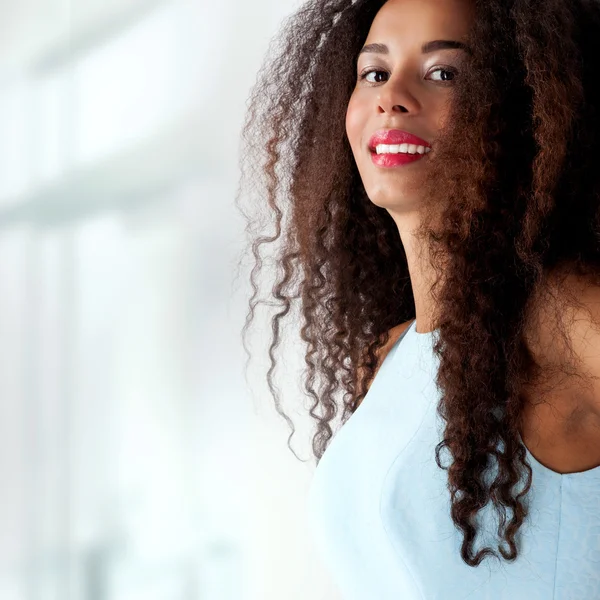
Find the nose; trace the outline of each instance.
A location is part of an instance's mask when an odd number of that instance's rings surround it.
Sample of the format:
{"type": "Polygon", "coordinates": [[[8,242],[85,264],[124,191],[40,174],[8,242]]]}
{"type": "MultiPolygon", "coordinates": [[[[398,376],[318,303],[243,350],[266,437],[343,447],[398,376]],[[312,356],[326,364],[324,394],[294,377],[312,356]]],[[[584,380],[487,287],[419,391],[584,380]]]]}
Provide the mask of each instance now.
{"type": "Polygon", "coordinates": [[[381,113],[388,113],[393,114],[398,112],[401,113],[412,112],[418,109],[418,103],[412,94],[408,91],[406,82],[398,78],[394,79],[390,79],[383,85],[379,87],[377,97],[377,110],[381,113]]]}

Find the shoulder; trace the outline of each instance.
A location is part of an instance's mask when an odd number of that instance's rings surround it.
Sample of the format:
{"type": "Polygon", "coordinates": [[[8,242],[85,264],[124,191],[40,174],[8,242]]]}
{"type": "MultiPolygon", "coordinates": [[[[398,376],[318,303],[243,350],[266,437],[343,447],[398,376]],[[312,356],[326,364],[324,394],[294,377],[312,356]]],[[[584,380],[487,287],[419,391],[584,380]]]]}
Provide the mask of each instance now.
{"type": "MultiPolygon", "coordinates": [[[[371,381],[367,382],[367,386],[365,392],[369,389],[371,383],[388,353],[401,335],[413,323],[413,319],[397,325],[388,331],[389,335],[389,339],[376,353],[377,361],[371,381]]],[[[360,384],[365,376],[365,370],[361,363],[358,365],[357,375],[359,386],[359,392],[360,384]]]]}
{"type": "Polygon", "coordinates": [[[391,345],[395,342],[414,321],[414,319],[408,321],[398,325],[390,329],[390,341],[393,337],[394,341],[391,345]]]}
{"type": "Polygon", "coordinates": [[[577,307],[570,309],[570,319],[567,318],[568,341],[576,359],[576,365],[583,370],[583,380],[591,384],[591,393],[589,397],[589,407],[600,420],[600,286],[579,280],[574,285],[574,289],[578,296],[579,303],[577,307]]]}
{"type": "MultiPolygon", "coordinates": [[[[526,332],[529,339],[536,344],[537,350],[560,363],[567,356],[564,351],[566,347],[574,353],[578,359],[583,359],[590,350],[594,350],[593,354],[597,356],[597,352],[600,333],[600,285],[582,276],[570,273],[559,275],[553,275],[536,294],[527,318],[526,332]]],[[[594,359],[591,355],[586,359],[594,359]]]]}
{"type": "Polygon", "coordinates": [[[378,359],[377,368],[379,368],[385,357],[389,352],[398,339],[404,332],[413,322],[413,320],[411,320],[395,326],[388,331],[389,335],[389,340],[379,349],[377,353],[378,359]]]}
{"type": "Polygon", "coordinates": [[[587,412],[594,413],[600,423],[600,285],[591,278],[569,273],[551,280],[547,290],[537,298],[529,320],[526,335],[527,346],[536,360],[545,370],[554,373],[558,366],[558,376],[567,375],[567,378],[553,389],[555,395],[563,394],[572,405],[575,397],[587,412]]]}

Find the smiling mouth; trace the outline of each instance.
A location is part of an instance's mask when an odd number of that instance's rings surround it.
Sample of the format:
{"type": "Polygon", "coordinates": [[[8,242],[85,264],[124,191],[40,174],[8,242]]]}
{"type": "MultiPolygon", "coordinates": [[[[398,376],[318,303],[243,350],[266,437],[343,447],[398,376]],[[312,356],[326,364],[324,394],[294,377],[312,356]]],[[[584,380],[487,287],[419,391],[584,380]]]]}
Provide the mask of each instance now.
{"type": "Polygon", "coordinates": [[[373,154],[377,154],[376,146],[384,146],[385,148],[378,154],[383,154],[387,153],[394,154],[409,154],[407,155],[418,154],[425,155],[432,151],[431,147],[414,144],[404,143],[399,144],[378,144],[375,146],[368,146],[368,150],[373,154]],[[418,152],[417,148],[423,148],[422,152],[418,152]],[[411,146],[414,151],[412,152],[408,151],[411,146]]]}
{"type": "Polygon", "coordinates": [[[374,150],[370,150],[371,158],[372,162],[377,166],[387,168],[392,167],[396,167],[416,162],[427,157],[427,153],[421,154],[417,152],[413,154],[406,152],[385,152],[378,155],[374,150]]]}

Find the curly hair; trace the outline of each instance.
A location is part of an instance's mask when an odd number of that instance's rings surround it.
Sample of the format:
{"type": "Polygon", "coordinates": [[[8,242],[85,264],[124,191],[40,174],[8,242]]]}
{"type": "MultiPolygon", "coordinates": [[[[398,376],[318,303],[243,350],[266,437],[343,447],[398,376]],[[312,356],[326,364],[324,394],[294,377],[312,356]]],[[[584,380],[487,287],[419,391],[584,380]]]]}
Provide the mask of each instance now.
{"type": "MultiPolygon", "coordinates": [[[[531,314],[554,297],[557,331],[564,323],[565,307],[578,305],[577,297],[552,296],[549,275],[566,282],[572,274],[600,286],[600,215],[599,204],[600,124],[595,109],[600,103],[596,61],[600,53],[600,3],[595,0],[475,0],[475,20],[467,41],[471,52],[453,86],[451,110],[430,157],[435,178],[426,180],[420,200],[422,222],[418,231],[438,278],[431,289],[436,304],[438,337],[433,349],[440,361],[436,381],[442,395],[437,410],[445,423],[444,439],[436,446],[436,463],[448,471],[452,521],[463,534],[461,557],[468,566],[478,566],[487,555],[499,558],[489,546],[474,554],[475,515],[491,500],[500,517],[499,533],[509,550],[497,545],[501,556],[512,563],[518,554],[515,536],[528,514],[525,498],[533,476],[519,432],[524,404],[522,386],[554,381],[550,367],[533,354],[535,335],[531,314]],[[482,476],[495,456],[498,475],[488,486],[482,476]],[[450,466],[441,466],[440,451],[446,446],[453,460],[450,466]],[[518,495],[511,491],[526,469],[527,483],[518,495]],[[506,507],[514,513],[507,524],[506,507]]],[[[246,229],[255,263],[250,278],[253,291],[243,333],[247,331],[259,302],[258,274],[263,266],[260,246],[280,242],[275,255],[277,279],[268,293],[281,307],[272,318],[271,366],[266,377],[278,411],[293,429],[293,423],[281,408],[272,380],[281,321],[291,310],[294,299],[300,301],[302,319],[301,338],[307,344],[304,389],[311,399],[310,415],[317,423],[311,447],[318,463],[333,435],[330,423],[341,409],[342,424],[356,410],[376,372],[379,351],[390,339],[390,328],[415,317],[415,306],[405,253],[393,218],[367,198],[345,131],[345,111],[355,84],[355,63],[373,20],[385,0],[309,0],[287,19],[273,41],[253,87],[242,132],[241,177],[236,203],[248,221],[246,229]],[[275,220],[273,235],[265,234],[267,223],[243,210],[238,198],[249,189],[258,193],[253,210],[268,204],[267,218],[275,220]]]]}

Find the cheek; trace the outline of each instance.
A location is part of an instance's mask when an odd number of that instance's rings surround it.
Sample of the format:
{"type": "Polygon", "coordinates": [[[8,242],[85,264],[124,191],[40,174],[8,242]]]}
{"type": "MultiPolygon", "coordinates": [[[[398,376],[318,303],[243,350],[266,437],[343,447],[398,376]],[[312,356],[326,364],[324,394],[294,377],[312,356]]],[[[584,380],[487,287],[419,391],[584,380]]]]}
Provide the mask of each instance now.
{"type": "Polygon", "coordinates": [[[347,107],[345,125],[346,123],[346,131],[348,139],[353,150],[356,153],[360,147],[361,143],[361,137],[363,132],[364,118],[364,110],[361,109],[361,105],[357,97],[353,94],[350,99],[347,107]]]}
{"type": "Polygon", "coordinates": [[[445,101],[440,103],[435,109],[434,113],[436,122],[436,129],[442,129],[446,124],[448,120],[450,112],[451,106],[451,99],[446,99],[445,101]]]}

